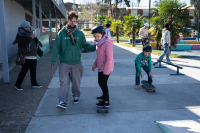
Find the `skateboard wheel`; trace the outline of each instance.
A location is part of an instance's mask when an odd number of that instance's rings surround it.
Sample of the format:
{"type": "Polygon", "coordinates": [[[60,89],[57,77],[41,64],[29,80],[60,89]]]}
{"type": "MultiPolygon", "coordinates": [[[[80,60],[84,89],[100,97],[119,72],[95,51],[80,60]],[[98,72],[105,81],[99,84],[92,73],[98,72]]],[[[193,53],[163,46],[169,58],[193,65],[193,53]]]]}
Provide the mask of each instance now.
{"type": "Polygon", "coordinates": [[[99,113],[99,110],[97,110],[97,113],[99,113]]]}
{"type": "Polygon", "coordinates": [[[106,113],[108,113],[108,110],[106,110],[106,113]]]}
{"type": "Polygon", "coordinates": [[[149,92],[148,88],[147,91],[148,92],[149,92]]]}
{"type": "Polygon", "coordinates": [[[155,92],[155,90],[152,91],[155,92]]]}

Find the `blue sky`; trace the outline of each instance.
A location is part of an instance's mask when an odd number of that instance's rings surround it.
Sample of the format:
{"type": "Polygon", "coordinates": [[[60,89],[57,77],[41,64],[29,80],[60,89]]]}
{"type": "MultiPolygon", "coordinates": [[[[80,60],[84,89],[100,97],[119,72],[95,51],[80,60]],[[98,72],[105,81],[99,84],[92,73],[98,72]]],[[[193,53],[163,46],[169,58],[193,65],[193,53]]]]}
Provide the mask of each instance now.
{"type": "MultiPolygon", "coordinates": [[[[75,3],[79,4],[82,3],[82,4],[86,2],[86,3],[90,2],[94,2],[95,4],[96,0],[75,0],[75,3]]],[[[140,6],[142,7],[147,6],[149,6],[148,1],[146,0],[141,0],[140,6]]],[[[190,4],[190,0],[180,0],[181,2],[185,2],[186,4],[190,4]]],[[[131,7],[132,5],[132,1],[133,1],[134,4],[137,4],[137,0],[133,0],[131,0],[131,7]]],[[[73,0],[62,0],[65,2],[73,2],[73,0]]],[[[151,0],[151,1],[153,5],[154,0],[151,0]]]]}

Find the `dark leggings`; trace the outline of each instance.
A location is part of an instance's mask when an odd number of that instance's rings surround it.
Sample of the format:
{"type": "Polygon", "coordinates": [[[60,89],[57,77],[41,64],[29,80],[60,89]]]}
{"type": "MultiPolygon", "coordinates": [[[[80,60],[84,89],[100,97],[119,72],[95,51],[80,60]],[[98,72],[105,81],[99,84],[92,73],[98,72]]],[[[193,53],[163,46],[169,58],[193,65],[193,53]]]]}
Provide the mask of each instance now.
{"type": "Polygon", "coordinates": [[[31,84],[33,85],[37,85],[36,76],[36,71],[37,59],[25,59],[25,64],[22,65],[22,68],[18,76],[17,80],[15,84],[15,86],[21,86],[22,83],[29,69],[30,69],[31,84]]]}
{"type": "Polygon", "coordinates": [[[107,83],[109,76],[110,75],[104,75],[103,72],[98,72],[98,82],[100,87],[101,87],[103,94],[104,101],[109,101],[109,92],[108,88],[107,83]]]}

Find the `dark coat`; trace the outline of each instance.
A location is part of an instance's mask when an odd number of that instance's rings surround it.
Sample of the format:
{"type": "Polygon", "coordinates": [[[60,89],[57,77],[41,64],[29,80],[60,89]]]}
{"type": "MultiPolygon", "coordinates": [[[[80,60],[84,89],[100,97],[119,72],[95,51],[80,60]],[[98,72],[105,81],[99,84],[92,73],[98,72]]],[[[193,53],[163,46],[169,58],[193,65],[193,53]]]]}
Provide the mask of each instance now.
{"type": "MultiPolygon", "coordinates": [[[[21,54],[25,56],[34,56],[38,54],[39,56],[43,56],[43,51],[39,48],[42,47],[42,45],[40,41],[39,41],[37,37],[33,39],[32,39],[28,36],[20,36],[18,33],[15,40],[13,43],[14,44],[18,43],[18,54],[21,54]],[[30,51],[27,49],[28,46],[31,42],[35,43],[35,47],[36,47],[37,51],[36,50],[34,54],[34,50],[30,51]]],[[[30,47],[33,48],[34,48],[34,47],[30,47]]]]}

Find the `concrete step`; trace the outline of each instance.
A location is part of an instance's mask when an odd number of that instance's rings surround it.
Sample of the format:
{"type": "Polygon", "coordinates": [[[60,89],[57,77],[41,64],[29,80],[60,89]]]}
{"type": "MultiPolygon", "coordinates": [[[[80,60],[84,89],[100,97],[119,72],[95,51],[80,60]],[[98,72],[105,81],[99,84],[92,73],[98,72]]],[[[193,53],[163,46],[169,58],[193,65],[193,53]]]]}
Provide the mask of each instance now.
{"type": "Polygon", "coordinates": [[[169,133],[200,133],[200,119],[195,119],[197,120],[181,120],[165,121],[156,121],[156,124],[164,131],[162,132],[169,133]]]}

